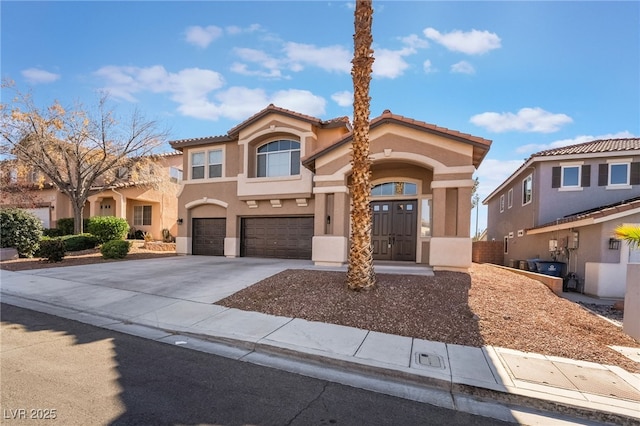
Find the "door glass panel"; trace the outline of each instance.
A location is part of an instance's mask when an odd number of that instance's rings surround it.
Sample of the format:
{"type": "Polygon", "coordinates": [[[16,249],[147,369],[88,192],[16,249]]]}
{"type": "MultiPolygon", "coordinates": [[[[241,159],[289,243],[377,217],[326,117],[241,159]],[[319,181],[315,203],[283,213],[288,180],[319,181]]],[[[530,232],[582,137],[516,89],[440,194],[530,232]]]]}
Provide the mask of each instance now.
{"type": "Polygon", "coordinates": [[[406,207],[407,211],[412,211],[413,209],[413,204],[407,204],[406,207]]]}
{"type": "Polygon", "coordinates": [[[388,211],[389,209],[389,205],[386,205],[386,204],[382,206],[382,210],[384,211],[388,211]]]}

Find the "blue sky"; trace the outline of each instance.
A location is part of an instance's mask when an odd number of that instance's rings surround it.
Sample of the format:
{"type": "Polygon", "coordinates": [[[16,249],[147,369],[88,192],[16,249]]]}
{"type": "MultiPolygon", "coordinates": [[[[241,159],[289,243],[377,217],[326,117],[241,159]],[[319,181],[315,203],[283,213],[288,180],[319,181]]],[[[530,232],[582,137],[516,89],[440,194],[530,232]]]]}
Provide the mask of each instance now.
{"type": "MultiPolygon", "coordinates": [[[[337,1],[250,1],[27,2],[1,1],[1,77],[13,79],[20,90],[32,90],[36,101],[45,104],[57,98],[64,106],[80,100],[88,104],[95,102],[97,90],[107,90],[123,109],[136,105],[149,119],[156,119],[171,129],[172,140],[222,134],[270,103],[323,119],[352,115],[352,84],[350,72],[353,43],[353,3],[337,1]]],[[[492,140],[494,145],[477,173],[481,183],[479,193],[483,199],[535,151],[599,138],[640,136],[640,2],[534,2],[374,1],[373,33],[375,62],[371,91],[371,117],[378,116],[386,109],[401,115],[492,140]]],[[[486,227],[485,210],[480,209],[479,229],[486,227]]]]}

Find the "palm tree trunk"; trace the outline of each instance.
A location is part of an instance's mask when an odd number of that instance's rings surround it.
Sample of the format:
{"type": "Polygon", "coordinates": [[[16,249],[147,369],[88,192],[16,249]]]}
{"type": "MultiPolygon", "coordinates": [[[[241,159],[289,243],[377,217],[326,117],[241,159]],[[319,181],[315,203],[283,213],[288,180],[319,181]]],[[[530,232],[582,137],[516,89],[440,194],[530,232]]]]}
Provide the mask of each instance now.
{"type": "Polygon", "coordinates": [[[347,278],[347,284],[350,289],[359,291],[373,289],[376,283],[373,265],[373,259],[371,239],[372,217],[370,206],[370,190],[369,125],[370,102],[369,89],[374,58],[371,47],[372,41],[372,17],[373,13],[372,0],[357,0],[355,10],[354,54],[352,72],[354,92],[354,111],[352,153],[352,173],[350,191],[352,198],[350,245],[347,278]]]}

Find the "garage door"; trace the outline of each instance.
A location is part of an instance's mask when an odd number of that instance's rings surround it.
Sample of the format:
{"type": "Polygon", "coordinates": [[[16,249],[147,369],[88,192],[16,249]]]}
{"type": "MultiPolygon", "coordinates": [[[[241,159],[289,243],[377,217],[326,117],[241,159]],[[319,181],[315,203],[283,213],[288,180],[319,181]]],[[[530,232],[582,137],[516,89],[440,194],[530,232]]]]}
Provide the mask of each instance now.
{"type": "Polygon", "coordinates": [[[313,221],[313,217],[270,217],[266,218],[242,218],[242,232],[241,255],[248,257],[283,258],[290,259],[311,259],[312,253],[313,221]]]}
{"type": "Polygon", "coordinates": [[[224,256],[224,240],[226,233],[226,218],[194,218],[192,232],[192,254],[197,255],[224,256]]]}
{"type": "Polygon", "coordinates": [[[50,228],[50,208],[48,207],[42,207],[44,208],[40,208],[26,209],[25,210],[34,215],[39,219],[40,219],[42,223],[44,228],[46,229],[50,228]]]}

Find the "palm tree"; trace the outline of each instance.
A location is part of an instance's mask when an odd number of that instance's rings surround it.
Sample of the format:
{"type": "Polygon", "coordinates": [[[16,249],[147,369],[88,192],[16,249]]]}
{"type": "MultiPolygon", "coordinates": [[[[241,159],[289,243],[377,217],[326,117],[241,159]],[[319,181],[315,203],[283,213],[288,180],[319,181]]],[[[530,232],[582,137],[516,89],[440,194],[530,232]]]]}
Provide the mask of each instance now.
{"type": "Polygon", "coordinates": [[[352,153],[352,172],[350,188],[352,199],[350,245],[349,253],[347,279],[348,288],[358,291],[374,289],[376,283],[373,265],[373,257],[371,236],[372,216],[370,209],[370,179],[371,175],[369,153],[369,120],[370,106],[369,87],[374,59],[371,47],[372,41],[372,17],[373,13],[372,0],[357,0],[355,10],[354,57],[352,61],[352,73],[354,92],[354,111],[352,153]]]}
{"type": "Polygon", "coordinates": [[[640,226],[634,225],[620,225],[614,230],[614,234],[616,238],[624,240],[628,243],[631,248],[640,248],[640,226]]]}

